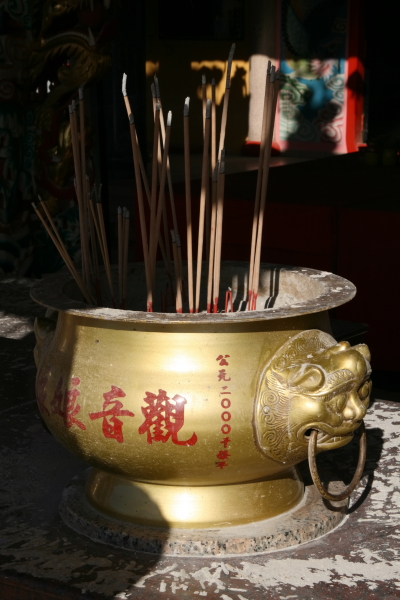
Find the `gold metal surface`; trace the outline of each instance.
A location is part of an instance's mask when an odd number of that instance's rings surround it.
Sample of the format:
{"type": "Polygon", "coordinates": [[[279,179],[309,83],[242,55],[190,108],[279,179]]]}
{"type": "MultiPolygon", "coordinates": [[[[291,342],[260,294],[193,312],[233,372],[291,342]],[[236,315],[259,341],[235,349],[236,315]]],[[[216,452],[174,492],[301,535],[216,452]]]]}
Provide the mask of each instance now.
{"type": "Polygon", "coordinates": [[[318,433],[316,430],[313,430],[310,437],[308,452],[309,463],[310,471],[314,484],[323,498],[332,501],[340,501],[348,498],[357,487],[362,477],[366,461],[367,443],[367,438],[364,423],[362,420],[360,427],[361,432],[359,457],[357,467],[354,475],[351,481],[341,492],[333,494],[326,490],[319,476],[316,461],[316,457],[318,433]]]}
{"type": "Polygon", "coordinates": [[[295,316],[286,307],[272,312],[236,313],[237,319],[220,315],[178,320],[176,316],[152,315],[147,319],[142,313],[109,309],[64,309],[60,300],[49,298],[48,306],[58,309],[57,326],[44,319],[36,321],[37,401],[47,426],[62,444],[95,468],[87,490],[89,501],[97,508],[115,517],[140,523],[178,527],[219,527],[269,518],[288,510],[301,500],[304,488],[292,466],[307,455],[307,429],[312,426],[323,432],[317,446],[320,450],[339,446],[350,441],[352,432],[365,414],[370,388],[367,380],[370,372],[366,347],[351,349],[347,343],[337,344],[331,336],[327,311],[322,304],[320,310],[309,313],[294,306],[295,316]]]}
{"type": "Polygon", "coordinates": [[[366,413],[370,400],[371,384],[369,380],[371,372],[369,351],[367,346],[363,344],[353,347],[347,342],[338,343],[328,334],[321,331],[309,330],[298,334],[287,341],[273,357],[267,366],[262,378],[255,408],[255,423],[259,447],[269,456],[286,464],[304,460],[308,455],[309,437],[308,432],[312,429],[319,430],[317,452],[338,448],[351,441],[354,432],[360,425],[366,413]]]}
{"type": "Polygon", "coordinates": [[[299,503],[304,493],[304,486],[295,468],[289,468],[276,478],[230,485],[184,486],[158,485],[128,480],[93,468],[86,492],[91,505],[114,518],[157,527],[192,528],[227,527],[259,521],[276,516],[291,509],[299,503]]]}

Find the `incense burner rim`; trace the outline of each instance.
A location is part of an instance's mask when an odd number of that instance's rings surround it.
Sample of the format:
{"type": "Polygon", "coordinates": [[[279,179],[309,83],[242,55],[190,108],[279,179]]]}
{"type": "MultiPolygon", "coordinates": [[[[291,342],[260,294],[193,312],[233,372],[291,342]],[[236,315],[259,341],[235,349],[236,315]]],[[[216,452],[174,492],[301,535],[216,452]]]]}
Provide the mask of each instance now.
{"type": "MultiPolygon", "coordinates": [[[[322,283],[325,288],[325,292],[315,298],[297,302],[289,307],[272,308],[260,310],[209,314],[202,312],[198,314],[183,313],[183,314],[139,311],[90,306],[84,302],[69,297],[65,290],[68,284],[75,284],[74,280],[69,273],[54,274],[47,278],[36,283],[31,289],[31,296],[34,301],[49,309],[83,317],[112,321],[151,323],[158,324],[188,324],[192,325],[213,324],[231,324],[235,322],[252,322],[287,318],[325,311],[334,308],[350,301],[356,295],[356,287],[348,280],[332,273],[315,269],[263,263],[262,268],[280,267],[284,270],[302,277],[312,278],[322,283]]],[[[243,264],[238,261],[226,261],[226,264],[243,264]]]]}

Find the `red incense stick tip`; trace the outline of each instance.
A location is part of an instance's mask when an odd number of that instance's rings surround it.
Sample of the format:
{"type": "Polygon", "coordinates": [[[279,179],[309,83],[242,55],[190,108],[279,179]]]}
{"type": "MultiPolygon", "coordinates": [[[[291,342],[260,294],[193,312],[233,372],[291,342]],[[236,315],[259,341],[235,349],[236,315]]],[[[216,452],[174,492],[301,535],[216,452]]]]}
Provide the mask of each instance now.
{"type": "Polygon", "coordinates": [[[177,313],[182,313],[182,311],[183,313],[182,308],[178,308],[180,309],[177,309],[177,313]]]}

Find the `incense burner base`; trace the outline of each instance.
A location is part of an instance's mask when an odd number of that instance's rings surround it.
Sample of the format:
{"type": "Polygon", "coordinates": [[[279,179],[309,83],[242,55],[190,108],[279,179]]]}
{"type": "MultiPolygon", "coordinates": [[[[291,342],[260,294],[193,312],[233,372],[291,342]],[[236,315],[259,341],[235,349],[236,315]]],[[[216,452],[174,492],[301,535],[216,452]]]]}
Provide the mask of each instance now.
{"type": "MultiPolygon", "coordinates": [[[[99,542],[129,550],[159,555],[184,556],[215,556],[254,555],[271,552],[308,542],[325,535],[340,525],[346,515],[347,501],[330,503],[323,500],[313,485],[306,486],[303,500],[291,510],[279,516],[244,525],[198,529],[188,529],[164,527],[149,527],[115,519],[98,512],[87,500],[86,489],[90,475],[86,474],[74,480],[65,488],[60,506],[60,513],[65,523],[75,531],[99,542]]],[[[341,482],[332,482],[329,487],[332,492],[341,486],[341,482]]]]}

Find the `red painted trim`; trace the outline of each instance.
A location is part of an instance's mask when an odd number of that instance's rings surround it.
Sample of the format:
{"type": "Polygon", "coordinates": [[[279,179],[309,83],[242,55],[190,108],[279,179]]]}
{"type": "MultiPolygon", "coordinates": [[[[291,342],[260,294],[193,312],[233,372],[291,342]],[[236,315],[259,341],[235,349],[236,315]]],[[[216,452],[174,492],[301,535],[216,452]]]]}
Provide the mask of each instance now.
{"type": "MultiPolygon", "coordinates": [[[[259,156],[260,148],[260,141],[252,141],[248,140],[250,141],[246,141],[243,147],[243,154],[246,156],[259,156]]],[[[273,140],[271,150],[271,156],[276,156],[280,154],[281,150],[279,143],[273,140]]]]}
{"type": "Polygon", "coordinates": [[[349,0],[348,15],[347,69],[347,76],[346,81],[347,93],[346,138],[347,148],[348,152],[355,152],[363,142],[362,137],[362,128],[364,109],[364,96],[365,74],[364,55],[365,57],[365,38],[364,15],[363,5],[360,0],[349,0]]]}

